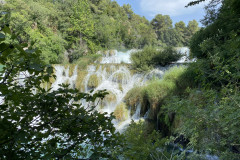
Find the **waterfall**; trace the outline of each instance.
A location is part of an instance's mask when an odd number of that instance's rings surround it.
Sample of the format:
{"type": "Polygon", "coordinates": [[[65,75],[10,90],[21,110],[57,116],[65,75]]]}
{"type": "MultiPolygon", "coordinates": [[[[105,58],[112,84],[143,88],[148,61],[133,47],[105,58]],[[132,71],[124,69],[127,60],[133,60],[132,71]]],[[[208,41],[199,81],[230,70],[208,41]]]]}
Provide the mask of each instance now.
{"type": "Polygon", "coordinates": [[[69,70],[69,65],[66,69],[64,66],[59,65],[55,65],[54,67],[55,71],[56,79],[54,83],[53,83],[51,87],[52,87],[52,90],[57,90],[59,88],[59,84],[65,83],[70,84],[68,85],[72,88],[74,88],[75,82],[77,78],[77,66],[75,66],[74,70],[72,75],[70,77],[69,70]]]}
{"type": "Polygon", "coordinates": [[[133,120],[137,120],[140,119],[141,103],[138,103],[137,108],[135,113],[132,117],[133,120]]]}
{"type": "MultiPolygon", "coordinates": [[[[96,61],[95,64],[88,65],[86,71],[85,69],[86,74],[80,75],[81,73],[76,66],[72,69],[70,74],[70,67],[65,67],[61,65],[56,65],[54,66],[56,78],[55,82],[51,85],[53,91],[59,88],[59,84],[66,83],[64,84],[69,84],[69,87],[74,88],[76,87],[76,83],[81,84],[82,88],[81,89],[82,92],[90,93],[91,90],[93,90],[92,94],[93,94],[100,90],[107,90],[108,94],[96,109],[101,112],[107,112],[108,114],[117,112],[119,119],[114,120],[113,123],[117,130],[117,131],[122,132],[130,124],[132,120],[137,121],[141,119],[140,115],[141,107],[141,103],[138,104],[134,113],[133,116],[130,116],[130,111],[128,107],[124,102],[124,98],[128,92],[133,88],[139,86],[145,86],[146,82],[154,78],[160,79],[164,75],[165,71],[174,66],[175,64],[170,65],[166,67],[158,67],[146,74],[135,73],[129,69],[129,63],[131,63],[130,57],[131,53],[138,51],[136,50],[130,50],[126,52],[109,51],[105,54],[100,61],[96,61]],[[83,76],[83,78],[79,80],[79,76],[83,76]]],[[[178,50],[183,53],[189,54],[189,50],[186,48],[178,50]]],[[[84,101],[81,103],[86,106],[89,105],[84,101]]],[[[149,111],[145,114],[144,118],[147,118],[149,111]]]]}
{"type": "Polygon", "coordinates": [[[131,53],[138,51],[135,49],[131,49],[133,50],[129,50],[126,52],[121,52],[115,51],[117,50],[112,51],[112,54],[109,50],[107,53],[102,59],[100,63],[103,64],[108,64],[106,63],[114,64],[118,63],[118,64],[122,63],[126,63],[130,64],[131,62],[130,57],[131,53]]]}

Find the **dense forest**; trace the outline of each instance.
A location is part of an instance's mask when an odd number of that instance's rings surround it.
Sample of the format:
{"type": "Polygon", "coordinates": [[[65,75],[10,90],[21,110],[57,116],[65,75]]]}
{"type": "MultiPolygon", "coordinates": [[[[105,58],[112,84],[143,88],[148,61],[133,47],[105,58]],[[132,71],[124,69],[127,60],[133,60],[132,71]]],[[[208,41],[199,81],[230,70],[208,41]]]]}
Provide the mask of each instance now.
{"type": "Polygon", "coordinates": [[[184,46],[188,45],[189,40],[194,33],[199,29],[197,21],[194,20],[189,22],[187,27],[183,21],[178,22],[173,26],[171,18],[167,15],[158,15],[150,22],[144,17],[139,16],[133,12],[130,5],[119,6],[116,1],[106,0],[69,0],[65,1],[59,0],[6,0],[4,5],[1,6],[1,10],[10,13],[8,20],[11,28],[17,35],[19,32],[19,41],[25,43],[35,42],[34,48],[35,47],[39,48],[42,52],[45,62],[54,64],[58,63],[69,62],[71,63],[79,59],[82,55],[93,54],[100,50],[132,48],[142,48],[147,45],[159,46],[161,47],[170,45],[175,46],[184,46]]]}
{"type": "MultiPolygon", "coordinates": [[[[0,75],[0,159],[85,159],[170,160],[174,159],[181,160],[239,160],[240,154],[240,93],[239,89],[240,83],[240,0],[212,0],[205,6],[206,14],[201,21],[204,27],[200,28],[195,20],[189,22],[187,26],[181,20],[173,27],[171,17],[159,14],[150,22],[145,18],[133,13],[130,5],[119,6],[116,1],[103,0],[7,0],[1,1],[0,62],[1,66],[0,75]],[[81,93],[76,86],[71,88],[68,84],[63,84],[56,90],[42,87],[42,84],[52,82],[55,77],[53,64],[58,63],[75,63],[85,56],[94,59],[97,51],[113,49],[124,49],[136,48],[141,49],[131,55],[132,64],[128,64],[128,67],[138,74],[143,74],[158,66],[169,66],[181,57],[173,47],[190,46],[190,56],[196,60],[186,64],[178,64],[166,71],[162,78],[153,78],[144,85],[135,87],[128,91],[124,99],[124,105],[120,106],[117,111],[109,115],[105,112],[97,112],[96,107],[109,94],[105,89],[98,92],[81,93]],[[115,118],[121,119],[127,109],[136,111],[140,103],[140,113],[142,117],[149,110],[149,114],[146,119],[131,123],[122,135],[117,132],[112,123],[115,118]],[[88,103],[87,107],[83,107],[84,103],[88,103]],[[25,75],[18,76],[21,72],[25,75]]],[[[188,3],[187,8],[196,5],[206,0],[198,0],[188,3]]]]}

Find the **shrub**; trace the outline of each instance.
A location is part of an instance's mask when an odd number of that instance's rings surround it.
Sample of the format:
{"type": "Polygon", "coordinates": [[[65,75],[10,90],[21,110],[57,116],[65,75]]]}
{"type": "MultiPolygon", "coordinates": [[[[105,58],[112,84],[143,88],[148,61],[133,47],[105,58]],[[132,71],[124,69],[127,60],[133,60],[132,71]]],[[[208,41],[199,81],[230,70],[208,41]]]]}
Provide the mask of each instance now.
{"type": "Polygon", "coordinates": [[[191,145],[196,151],[201,152],[209,151],[216,155],[218,155],[220,159],[229,159],[230,156],[233,159],[238,159],[239,155],[239,147],[238,143],[240,140],[239,136],[238,136],[240,132],[239,127],[239,103],[240,105],[239,91],[227,90],[227,93],[220,94],[215,90],[202,90],[202,91],[194,89],[189,91],[187,96],[179,98],[173,97],[166,106],[162,106],[168,112],[164,114],[168,114],[172,112],[176,112],[176,118],[174,118],[174,132],[178,134],[179,136],[183,136],[189,140],[191,145]]]}
{"type": "Polygon", "coordinates": [[[154,48],[150,47],[145,47],[142,51],[136,52],[131,55],[132,67],[138,71],[147,71],[151,69],[155,66],[159,65],[161,66],[165,66],[173,62],[178,60],[181,56],[181,54],[176,51],[173,47],[168,47],[162,50],[158,50],[154,48]]]}
{"type": "Polygon", "coordinates": [[[156,55],[153,58],[153,62],[154,60],[155,65],[165,66],[180,59],[182,55],[178,52],[176,51],[178,50],[174,49],[174,47],[167,47],[163,50],[158,51],[156,55]]]}
{"type": "MultiPolygon", "coordinates": [[[[152,130],[152,126],[147,123],[143,121],[139,121],[138,123],[131,123],[129,127],[124,133],[124,137],[126,140],[127,144],[123,149],[122,155],[124,160],[125,159],[137,160],[142,159],[153,159],[153,156],[158,152],[160,156],[164,156],[159,152],[158,148],[162,148],[163,145],[164,147],[165,140],[159,133],[154,130],[153,132],[152,130]]],[[[167,153],[164,152],[165,156],[167,153]]]]}
{"type": "Polygon", "coordinates": [[[156,49],[155,49],[151,47],[145,47],[143,50],[138,52],[132,53],[131,58],[133,68],[137,70],[138,71],[147,71],[153,68],[153,58],[157,53],[156,49]]]}

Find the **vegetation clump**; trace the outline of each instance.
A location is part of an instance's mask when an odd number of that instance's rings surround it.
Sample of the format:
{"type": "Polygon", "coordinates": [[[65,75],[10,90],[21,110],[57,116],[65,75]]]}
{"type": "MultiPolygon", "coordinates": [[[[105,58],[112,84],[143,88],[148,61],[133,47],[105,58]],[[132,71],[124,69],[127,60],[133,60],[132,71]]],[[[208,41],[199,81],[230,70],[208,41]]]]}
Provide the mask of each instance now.
{"type": "Polygon", "coordinates": [[[78,69],[77,72],[77,77],[75,85],[75,89],[76,88],[81,91],[85,91],[84,85],[83,81],[84,81],[87,74],[87,71],[85,70],[78,69]]]}
{"type": "Polygon", "coordinates": [[[165,66],[169,64],[178,60],[182,55],[178,52],[173,47],[169,47],[162,49],[158,50],[152,47],[145,47],[142,51],[136,52],[131,55],[131,57],[132,65],[133,69],[140,71],[147,71],[151,69],[155,66],[161,65],[159,66],[165,66]]]}
{"type": "Polygon", "coordinates": [[[100,83],[101,82],[101,78],[99,77],[95,74],[94,74],[90,76],[88,80],[87,87],[92,89],[97,87],[100,83]]]}
{"type": "Polygon", "coordinates": [[[127,107],[125,103],[121,102],[123,103],[121,103],[118,105],[117,106],[113,114],[118,121],[124,121],[128,119],[128,112],[129,112],[127,107]]]}
{"type": "Polygon", "coordinates": [[[116,103],[117,99],[116,100],[116,95],[110,91],[108,91],[108,93],[104,98],[102,101],[102,105],[105,106],[109,103],[114,103],[112,104],[116,103]]]}
{"type": "Polygon", "coordinates": [[[86,69],[88,65],[92,64],[93,63],[100,58],[101,58],[101,55],[99,54],[92,54],[94,55],[90,55],[82,56],[74,63],[77,64],[79,69],[82,70],[86,69]]]}
{"type": "Polygon", "coordinates": [[[113,77],[113,81],[114,81],[118,83],[126,83],[127,79],[127,75],[125,73],[121,72],[114,74],[113,77]]]}
{"type": "Polygon", "coordinates": [[[143,104],[143,98],[142,87],[135,87],[129,91],[128,92],[124,98],[126,105],[131,107],[131,114],[133,114],[135,112],[136,108],[139,103],[143,104]]]}

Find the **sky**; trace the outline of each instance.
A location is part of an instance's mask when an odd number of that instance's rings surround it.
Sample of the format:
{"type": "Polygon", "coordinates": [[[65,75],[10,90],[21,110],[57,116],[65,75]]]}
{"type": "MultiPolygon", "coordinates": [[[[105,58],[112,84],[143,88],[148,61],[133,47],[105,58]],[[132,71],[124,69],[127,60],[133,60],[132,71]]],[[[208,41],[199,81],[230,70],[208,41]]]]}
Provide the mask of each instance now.
{"type": "Polygon", "coordinates": [[[124,4],[129,4],[131,5],[134,12],[135,13],[139,15],[144,16],[150,21],[158,14],[169,15],[173,21],[173,24],[180,21],[184,21],[186,25],[189,21],[190,21],[194,19],[198,21],[201,27],[201,25],[199,21],[203,18],[205,14],[204,9],[204,3],[198,4],[200,5],[193,6],[186,8],[185,7],[191,0],[116,0],[121,7],[124,4]]]}

